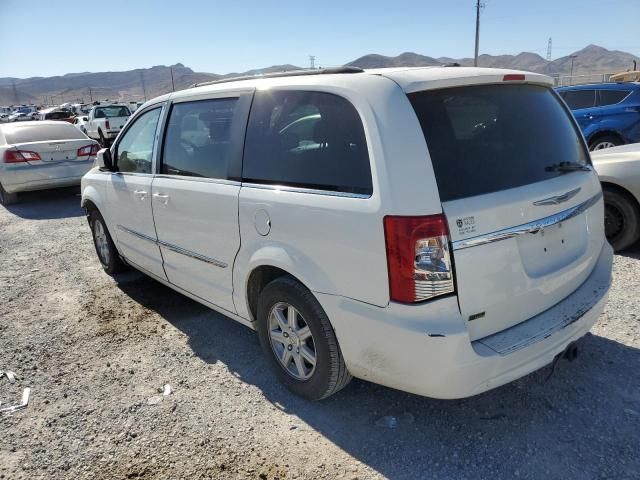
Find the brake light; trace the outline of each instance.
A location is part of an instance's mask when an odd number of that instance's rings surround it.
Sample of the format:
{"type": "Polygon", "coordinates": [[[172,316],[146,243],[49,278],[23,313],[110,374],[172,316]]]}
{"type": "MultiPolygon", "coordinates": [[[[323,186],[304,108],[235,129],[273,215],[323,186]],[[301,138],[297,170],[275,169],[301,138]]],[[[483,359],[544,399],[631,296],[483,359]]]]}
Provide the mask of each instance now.
{"type": "Polygon", "coordinates": [[[108,131],[110,128],[110,124],[109,120],[105,120],[105,127],[108,131]]]}
{"type": "Polygon", "coordinates": [[[97,155],[98,150],[98,146],[96,144],[92,144],[90,145],[84,146],[77,150],[77,155],[78,157],[89,156],[93,156],[97,155]]]}
{"type": "Polygon", "coordinates": [[[427,216],[385,216],[384,225],[391,301],[410,303],[422,301],[441,295],[454,292],[453,273],[449,249],[449,236],[446,218],[443,214],[427,216]]]}
{"type": "Polygon", "coordinates": [[[525,75],[523,74],[507,74],[503,76],[503,81],[524,81],[525,79],[525,75]]]}
{"type": "Polygon", "coordinates": [[[41,159],[40,155],[36,152],[31,151],[11,150],[6,150],[4,156],[4,163],[20,163],[32,161],[40,161],[41,159]]]}

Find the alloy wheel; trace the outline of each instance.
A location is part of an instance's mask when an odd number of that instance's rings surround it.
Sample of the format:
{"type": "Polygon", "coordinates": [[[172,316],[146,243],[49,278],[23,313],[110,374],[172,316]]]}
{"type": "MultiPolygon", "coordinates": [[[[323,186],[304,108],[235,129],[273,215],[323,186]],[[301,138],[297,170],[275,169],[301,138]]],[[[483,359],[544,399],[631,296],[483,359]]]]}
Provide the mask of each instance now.
{"type": "Polygon", "coordinates": [[[97,251],[101,261],[104,265],[108,265],[110,260],[110,254],[108,241],[105,228],[100,220],[96,220],[94,223],[94,230],[93,228],[95,242],[97,251]]]}

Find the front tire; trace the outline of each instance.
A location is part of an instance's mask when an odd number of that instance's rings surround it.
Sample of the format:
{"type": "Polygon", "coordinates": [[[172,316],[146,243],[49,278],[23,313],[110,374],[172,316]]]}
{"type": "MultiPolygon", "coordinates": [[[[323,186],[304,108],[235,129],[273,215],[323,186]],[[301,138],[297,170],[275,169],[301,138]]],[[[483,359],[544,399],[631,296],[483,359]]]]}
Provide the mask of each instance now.
{"type": "Polygon", "coordinates": [[[0,183],[0,204],[4,206],[9,205],[16,203],[18,199],[17,197],[17,193],[8,193],[0,183]]]}
{"type": "Polygon", "coordinates": [[[348,372],[333,329],[327,316],[319,303],[310,291],[293,278],[286,276],[274,280],[266,286],[260,295],[258,303],[257,320],[258,334],[262,348],[279,380],[290,390],[300,396],[310,400],[321,400],[335,393],[348,384],[352,377],[348,372]]]}
{"type": "Polygon", "coordinates": [[[89,212],[89,222],[97,256],[105,272],[110,275],[115,274],[125,269],[125,265],[122,261],[110,235],[105,222],[100,212],[94,209],[89,212]]]}
{"type": "Polygon", "coordinates": [[[611,135],[604,135],[596,138],[589,143],[589,151],[595,151],[610,148],[624,144],[618,137],[611,135]]]}
{"type": "Polygon", "coordinates": [[[604,195],[605,211],[605,235],[615,251],[623,250],[629,247],[635,243],[640,239],[640,210],[637,204],[629,195],[606,187],[603,191],[604,195]]]}

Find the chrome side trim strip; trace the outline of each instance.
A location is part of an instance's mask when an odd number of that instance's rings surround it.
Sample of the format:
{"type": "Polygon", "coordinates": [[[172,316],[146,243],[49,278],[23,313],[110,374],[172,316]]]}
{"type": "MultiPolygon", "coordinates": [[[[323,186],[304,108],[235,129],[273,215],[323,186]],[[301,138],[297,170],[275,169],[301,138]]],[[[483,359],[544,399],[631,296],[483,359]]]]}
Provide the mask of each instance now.
{"type": "Polygon", "coordinates": [[[202,255],[180,247],[166,242],[161,241],[140,233],[118,224],[116,228],[137,237],[168,249],[175,252],[213,265],[221,268],[225,268],[229,265],[221,261],[202,255]]]}
{"type": "Polygon", "coordinates": [[[157,243],[155,238],[150,237],[146,235],[140,233],[118,224],[117,227],[120,230],[152,243],[157,243]]]}
{"type": "Polygon", "coordinates": [[[371,195],[365,194],[360,194],[344,192],[332,191],[307,188],[287,186],[285,185],[258,184],[254,183],[247,183],[243,182],[241,187],[253,188],[267,190],[273,190],[299,193],[303,193],[321,195],[339,197],[353,198],[366,199],[371,198],[371,195]]]}
{"type": "Polygon", "coordinates": [[[221,268],[226,268],[227,264],[218,260],[202,255],[169,243],[162,241],[158,240],[157,243],[161,246],[166,248],[174,252],[214,265],[221,268]]]}
{"type": "Polygon", "coordinates": [[[512,238],[526,234],[535,234],[549,227],[568,220],[581,214],[599,201],[602,196],[602,192],[600,192],[583,203],[553,215],[521,225],[504,229],[483,235],[453,242],[452,245],[454,251],[486,244],[512,238]]]}

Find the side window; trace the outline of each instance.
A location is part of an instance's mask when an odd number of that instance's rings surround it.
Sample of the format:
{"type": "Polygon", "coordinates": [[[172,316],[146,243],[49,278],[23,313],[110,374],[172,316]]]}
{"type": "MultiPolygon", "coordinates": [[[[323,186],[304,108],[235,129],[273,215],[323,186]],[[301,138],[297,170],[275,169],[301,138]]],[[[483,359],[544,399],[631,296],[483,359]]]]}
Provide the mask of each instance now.
{"type": "Polygon", "coordinates": [[[599,106],[605,106],[612,105],[616,104],[620,102],[629,95],[630,91],[626,90],[599,90],[599,106]]]}
{"type": "Polygon", "coordinates": [[[571,110],[574,110],[594,107],[595,103],[595,90],[571,90],[569,91],[565,91],[564,99],[567,104],[571,110]]]}
{"type": "Polygon", "coordinates": [[[249,182],[284,185],[332,191],[371,195],[372,191],[372,181],[368,153],[362,121],[354,106],[344,98],[328,93],[305,91],[258,91],[255,95],[248,126],[243,165],[243,180],[249,182]]]}
{"type": "Polygon", "coordinates": [[[116,147],[117,163],[118,168],[120,172],[144,173],[148,174],[152,173],[152,156],[156,130],[161,110],[161,108],[156,108],[141,114],[126,131],[116,147]]]}
{"type": "Polygon", "coordinates": [[[232,158],[239,150],[232,140],[233,132],[241,127],[239,118],[234,121],[234,117],[238,112],[238,98],[226,98],[195,101],[174,104],[171,111],[165,135],[161,169],[162,174],[222,179],[227,179],[232,158]]]}

